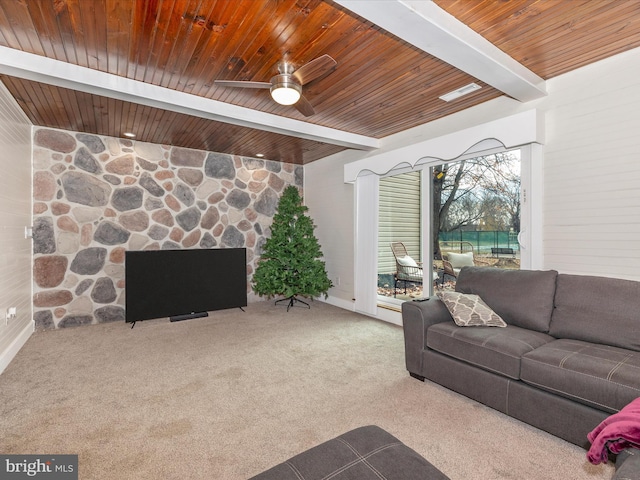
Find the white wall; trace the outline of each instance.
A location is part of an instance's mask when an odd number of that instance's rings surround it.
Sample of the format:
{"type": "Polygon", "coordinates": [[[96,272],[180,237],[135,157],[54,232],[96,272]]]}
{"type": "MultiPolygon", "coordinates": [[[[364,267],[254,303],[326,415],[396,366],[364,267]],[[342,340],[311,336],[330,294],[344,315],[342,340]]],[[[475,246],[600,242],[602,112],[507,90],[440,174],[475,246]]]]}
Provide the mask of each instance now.
{"type": "MultiPolygon", "coordinates": [[[[543,268],[568,273],[599,275],[640,280],[640,134],[640,47],[547,81],[548,97],[525,104],[503,97],[397,135],[383,139],[383,150],[391,150],[534,108],[544,112],[545,119],[543,223],[543,268]]],[[[350,151],[340,153],[305,166],[305,201],[317,222],[316,236],[324,239],[323,250],[331,276],[340,276],[343,288],[330,290],[330,294],[346,301],[353,296],[353,262],[345,260],[355,252],[345,252],[345,246],[353,241],[353,223],[347,225],[345,219],[354,213],[352,185],[336,185],[343,181],[341,165],[376,154],[350,151]]]]}
{"type": "Polygon", "coordinates": [[[32,247],[30,239],[25,239],[24,228],[31,225],[31,133],[32,125],[0,81],[0,169],[1,173],[0,178],[0,372],[3,371],[33,331],[31,300],[31,259],[32,247]],[[7,320],[6,315],[8,307],[16,307],[18,313],[15,318],[7,320]]]}
{"type": "Polygon", "coordinates": [[[342,158],[334,156],[325,160],[313,162],[304,166],[304,204],[310,207],[308,213],[316,226],[315,234],[319,242],[324,255],[328,275],[334,286],[329,291],[329,302],[341,306],[349,308],[354,296],[354,242],[355,232],[354,228],[353,185],[343,183],[343,164],[351,158],[348,151],[342,158]]]}
{"type": "Polygon", "coordinates": [[[546,111],[547,141],[545,146],[544,205],[544,266],[566,273],[589,274],[640,280],[640,48],[565,75],[549,83],[549,99],[543,103],[546,111]]]}

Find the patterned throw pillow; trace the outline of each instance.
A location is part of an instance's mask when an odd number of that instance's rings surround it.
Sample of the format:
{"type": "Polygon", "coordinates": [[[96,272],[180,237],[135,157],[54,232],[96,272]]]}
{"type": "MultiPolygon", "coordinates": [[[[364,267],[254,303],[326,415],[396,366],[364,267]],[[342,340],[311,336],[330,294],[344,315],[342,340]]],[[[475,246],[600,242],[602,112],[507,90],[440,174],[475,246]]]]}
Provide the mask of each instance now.
{"type": "Polygon", "coordinates": [[[502,318],[493,311],[478,295],[455,292],[438,292],[436,294],[445,305],[451,314],[455,323],[459,326],[487,326],[506,327],[507,325],[502,318]]]}

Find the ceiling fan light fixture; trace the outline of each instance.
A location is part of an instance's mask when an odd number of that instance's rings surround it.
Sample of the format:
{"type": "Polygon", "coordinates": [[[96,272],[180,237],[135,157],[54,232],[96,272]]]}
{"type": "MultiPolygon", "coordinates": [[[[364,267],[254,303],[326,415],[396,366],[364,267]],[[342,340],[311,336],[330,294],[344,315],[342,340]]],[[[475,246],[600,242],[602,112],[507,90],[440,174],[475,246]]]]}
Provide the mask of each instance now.
{"type": "Polygon", "coordinates": [[[293,105],[301,98],[301,85],[294,81],[292,79],[290,75],[276,75],[271,81],[272,85],[270,91],[273,100],[282,105],[293,105]]]}

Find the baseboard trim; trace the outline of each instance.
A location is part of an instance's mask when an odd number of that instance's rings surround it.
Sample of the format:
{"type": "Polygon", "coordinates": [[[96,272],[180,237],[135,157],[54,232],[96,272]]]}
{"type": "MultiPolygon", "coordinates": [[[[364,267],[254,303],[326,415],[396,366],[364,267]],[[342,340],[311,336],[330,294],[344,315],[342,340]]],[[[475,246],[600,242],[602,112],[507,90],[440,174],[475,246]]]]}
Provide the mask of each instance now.
{"type": "Polygon", "coordinates": [[[31,320],[12,342],[6,350],[0,353],[0,374],[3,372],[31,336],[35,330],[35,322],[31,320]]]}
{"type": "MultiPolygon", "coordinates": [[[[402,319],[400,310],[396,308],[381,308],[380,304],[377,309],[377,315],[366,315],[379,320],[401,326],[402,324],[402,319]]],[[[345,300],[330,296],[328,298],[320,297],[319,300],[346,310],[355,311],[355,306],[354,302],[350,302],[345,300]]]]}
{"type": "Polygon", "coordinates": [[[349,311],[355,311],[354,306],[354,301],[349,301],[342,299],[330,295],[326,298],[323,296],[318,297],[318,300],[349,311]]]}

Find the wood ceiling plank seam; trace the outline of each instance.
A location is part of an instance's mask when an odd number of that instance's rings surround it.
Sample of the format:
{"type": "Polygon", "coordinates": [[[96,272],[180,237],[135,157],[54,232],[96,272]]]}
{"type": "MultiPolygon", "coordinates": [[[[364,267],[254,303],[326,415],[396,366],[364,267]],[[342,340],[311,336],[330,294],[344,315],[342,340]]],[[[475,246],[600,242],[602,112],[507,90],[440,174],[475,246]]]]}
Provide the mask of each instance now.
{"type": "MultiPolygon", "coordinates": [[[[77,126],[77,124],[72,116],[73,108],[71,104],[73,92],[43,84],[37,84],[37,89],[41,91],[43,96],[46,96],[47,100],[48,109],[50,113],[55,119],[55,124],[58,125],[65,124],[71,126],[77,126]]],[[[68,130],[74,131],[76,129],[68,128],[68,130]]]]}
{"type": "Polygon", "coordinates": [[[150,55],[145,74],[144,82],[156,85],[160,85],[160,78],[162,77],[165,66],[172,49],[178,33],[181,30],[183,10],[180,5],[193,0],[175,0],[170,3],[171,8],[163,9],[162,14],[156,25],[158,32],[151,50],[150,55]]]}
{"type": "Polygon", "coordinates": [[[154,70],[152,83],[159,86],[167,87],[169,79],[173,73],[176,58],[187,54],[183,50],[184,44],[191,35],[197,35],[198,31],[194,29],[198,10],[201,2],[200,0],[184,0],[179,7],[176,3],[176,8],[172,13],[170,20],[170,24],[167,28],[162,46],[161,52],[158,56],[158,62],[154,70]],[[170,31],[173,25],[174,30],[170,31]]]}
{"type": "Polygon", "coordinates": [[[322,23],[319,23],[320,27],[318,31],[318,21],[314,15],[312,15],[313,9],[308,13],[300,13],[301,8],[295,18],[296,21],[288,25],[279,38],[281,40],[279,50],[287,57],[289,62],[293,64],[294,68],[298,68],[307,62],[313,60],[316,56],[305,56],[305,52],[313,46],[319,39],[325,33],[321,27],[322,23]],[[304,32],[304,37],[302,38],[298,35],[293,35],[298,32],[304,32]],[[302,44],[302,48],[298,47],[302,44]]]}
{"type": "Polygon", "coordinates": [[[135,113],[134,111],[137,107],[137,105],[129,102],[121,102],[122,116],[121,127],[123,131],[120,133],[129,132],[135,133],[138,138],[146,138],[136,132],[137,126],[135,122],[135,113]]]}
{"type": "MultiPolygon", "coordinates": [[[[329,98],[322,105],[322,112],[326,115],[330,115],[343,108],[348,92],[358,91],[362,91],[362,79],[368,75],[370,68],[381,65],[393,60],[393,55],[387,53],[389,48],[385,45],[379,45],[376,55],[369,55],[369,47],[375,48],[376,37],[372,36],[363,40],[359,45],[361,49],[359,54],[354,53],[350,53],[342,57],[338,67],[341,71],[333,73],[326,81],[331,81],[329,98]],[[363,63],[361,59],[363,56],[368,59],[363,63]]],[[[323,96],[320,95],[313,98],[320,104],[323,102],[323,96]]]]}
{"type": "Polygon", "coordinates": [[[46,110],[46,117],[44,117],[45,122],[50,126],[60,124],[58,123],[62,118],[58,109],[60,105],[60,101],[57,101],[57,96],[53,93],[48,85],[38,84],[33,83],[31,86],[32,95],[34,96],[34,100],[36,104],[42,104],[43,100],[46,99],[48,107],[46,110]]]}
{"type": "Polygon", "coordinates": [[[206,6],[201,2],[194,14],[192,30],[191,35],[185,36],[182,47],[177,52],[172,52],[172,61],[170,66],[168,65],[164,72],[168,76],[166,81],[164,76],[160,83],[169,88],[181,91],[185,91],[183,84],[184,76],[190,76],[189,66],[192,58],[195,56],[199,46],[206,42],[208,37],[212,36],[214,27],[209,19],[213,16],[215,2],[208,2],[209,8],[203,16],[202,7],[206,6]],[[203,18],[197,22],[196,18],[203,18]]]}
{"type": "Polygon", "coordinates": [[[128,77],[138,81],[144,81],[147,74],[148,65],[151,59],[155,39],[158,34],[158,23],[164,6],[168,0],[144,0],[144,4],[140,1],[135,3],[136,7],[135,17],[133,25],[134,29],[133,40],[139,44],[133,45],[135,55],[134,68],[133,77],[130,72],[128,77]],[[137,25],[141,28],[136,29],[137,25]]]}
{"type": "MultiPolygon", "coordinates": [[[[431,100],[427,102],[414,100],[413,104],[406,102],[395,106],[392,110],[376,108],[376,106],[369,107],[363,106],[362,108],[370,113],[365,117],[360,118],[358,124],[366,127],[368,132],[374,131],[376,138],[380,138],[381,133],[379,129],[381,125],[390,124],[393,128],[402,130],[407,127],[416,125],[416,117],[421,117],[424,110],[430,110],[440,105],[444,108],[454,108],[452,104],[444,102],[434,95],[431,100]],[[429,105],[433,105],[430,109],[429,105]]],[[[486,90],[481,90],[473,93],[468,96],[474,104],[483,102],[482,98],[488,96],[492,98],[502,95],[502,93],[485,86],[486,90]]],[[[350,124],[344,124],[343,127],[352,130],[356,126],[352,123],[350,124]]],[[[412,99],[411,95],[407,95],[408,100],[412,99]]]]}
{"type": "Polygon", "coordinates": [[[476,97],[465,99],[453,105],[442,105],[438,110],[425,110],[428,112],[422,117],[420,122],[413,121],[399,122],[395,123],[387,121],[383,119],[377,124],[373,124],[372,127],[381,138],[394,134],[421,124],[426,123],[480,104],[502,95],[497,91],[492,94],[487,94],[483,97],[476,97]]]}
{"type": "Polygon", "coordinates": [[[84,67],[90,68],[89,54],[82,27],[82,14],[80,4],[75,1],[70,1],[66,3],[66,11],[68,15],[61,17],[68,20],[67,30],[62,32],[66,39],[65,43],[67,52],[73,50],[77,64],[84,67]]]}
{"type": "MultiPolygon", "coordinates": [[[[42,92],[42,85],[32,82],[31,82],[21,86],[24,88],[24,97],[29,99],[29,103],[35,108],[40,104],[44,95],[42,92]]],[[[53,109],[49,108],[44,110],[38,108],[37,111],[38,119],[41,125],[51,126],[56,125],[54,115],[53,109]]]]}
{"type": "Polygon", "coordinates": [[[398,98],[403,98],[402,94],[404,89],[412,93],[415,89],[417,83],[424,83],[417,76],[424,75],[424,71],[429,72],[429,68],[420,68],[419,73],[415,72],[416,68],[408,71],[403,69],[401,61],[391,55],[390,60],[383,61],[382,64],[386,73],[382,76],[379,71],[375,76],[377,80],[373,80],[374,75],[364,72],[361,76],[366,79],[360,82],[353,82],[349,87],[339,90],[339,95],[332,97],[328,102],[338,105],[347,99],[356,103],[360,103],[364,106],[368,105],[373,106],[394,101],[398,98]],[[356,93],[357,91],[368,92],[359,96],[356,93]],[[378,89],[372,90],[375,85],[381,85],[378,89]],[[413,79],[408,80],[406,75],[413,76],[413,79]],[[404,77],[402,81],[399,80],[404,77]]]}
{"type": "Polygon", "coordinates": [[[204,119],[197,119],[193,117],[187,117],[188,118],[178,119],[182,121],[179,123],[181,135],[183,136],[183,143],[187,144],[194,143],[202,143],[201,140],[196,141],[206,122],[201,121],[204,119]]]}
{"type": "Polygon", "coordinates": [[[163,143],[167,143],[166,141],[170,128],[174,122],[189,118],[197,118],[175,112],[165,111],[167,110],[156,109],[155,112],[156,112],[154,121],[158,123],[154,130],[163,139],[163,143]]]}
{"type": "MultiPolygon", "coordinates": [[[[378,139],[388,135],[392,131],[395,133],[429,121],[438,117],[449,115],[464,108],[482,103],[490,99],[499,97],[501,93],[496,91],[492,92],[488,91],[484,93],[477,92],[470,98],[459,99],[454,102],[447,103],[437,99],[430,103],[434,106],[427,105],[412,109],[403,117],[397,114],[392,117],[390,122],[385,116],[378,115],[370,117],[362,126],[365,132],[374,132],[378,139]],[[436,112],[433,116],[430,112],[436,112]]],[[[350,128],[354,129],[351,125],[350,128]]]]}
{"type": "Polygon", "coordinates": [[[204,143],[204,139],[198,134],[202,131],[202,127],[199,124],[203,122],[194,121],[194,122],[185,121],[178,124],[177,123],[173,124],[176,125],[177,129],[174,133],[174,138],[183,145],[192,143],[198,145],[199,149],[203,149],[199,146],[204,143]]]}
{"type": "Polygon", "coordinates": [[[597,32],[590,31],[585,33],[579,41],[568,42],[562,42],[562,39],[556,37],[546,38],[540,41],[540,45],[548,45],[549,48],[530,56],[529,60],[532,64],[541,65],[545,65],[546,69],[545,76],[548,78],[559,75],[559,71],[567,71],[559,65],[568,62],[574,65],[578,63],[582,66],[597,60],[595,55],[591,61],[580,61],[577,59],[590,55],[593,50],[591,49],[585,53],[585,45],[591,45],[598,44],[600,39],[605,38],[606,44],[603,49],[613,51],[617,48],[613,45],[617,43],[624,45],[628,49],[640,45],[640,23],[633,27],[633,32],[623,37],[619,34],[621,28],[620,24],[614,24],[599,28],[597,32]],[[556,43],[561,41],[563,46],[558,48],[556,43]]]}
{"type": "Polygon", "coordinates": [[[82,115],[77,94],[74,90],[58,88],[56,89],[60,91],[60,95],[63,100],[65,109],[69,118],[74,119],[81,119],[82,115]]]}
{"type": "Polygon", "coordinates": [[[74,5],[77,9],[77,4],[65,3],[63,8],[57,11],[55,16],[56,22],[60,37],[61,45],[64,50],[64,56],[59,60],[78,65],[83,65],[80,59],[84,56],[86,59],[86,51],[78,52],[82,49],[81,45],[76,46],[77,40],[74,35],[75,30],[74,25],[75,19],[80,14],[72,11],[74,5]]]}
{"type": "MultiPolygon", "coordinates": [[[[41,47],[42,55],[46,57],[57,58],[56,46],[61,44],[56,39],[59,35],[55,21],[55,15],[51,3],[41,3],[29,2],[27,6],[30,18],[35,30],[35,36],[41,47]]],[[[66,58],[63,54],[62,58],[66,58]]]]}
{"type": "Polygon", "coordinates": [[[21,49],[18,39],[16,36],[12,26],[6,13],[4,9],[4,3],[0,3],[0,44],[10,48],[21,49]]]}
{"type": "Polygon", "coordinates": [[[108,124],[107,129],[111,132],[113,132],[113,137],[119,138],[123,132],[121,128],[122,119],[121,117],[122,111],[118,104],[114,98],[108,97],[107,100],[107,108],[109,113],[108,118],[108,124]]]}
{"type": "MultiPolygon", "coordinates": [[[[490,8],[484,10],[481,17],[473,20],[466,14],[459,10],[453,15],[458,19],[467,25],[473,30],[486,38],[500,39],[504,36],[511,37],[516,31],[518,36],[522,36],[528,29],[533,28],[539,22],[533,22],[530,20],[540,18],[548,13],[554,3],[547,1],[544,3],[536,2],[520,3],[505,3],[504,8],[500,12],[498,20],[492,18],[496,12],[490,8]],[[486,15],[487,11],[491,15],[486,15]]],[[[556,14],[552,13],[550,18],[555,19],[556,14]]]]}
{"type": "Polygon", "coordinates": [[[106,47],[108,58],[108,72],[115,75],[126,76],[128,71],[129,51],[132,29],[131,30],[132,9],[129,4],[122,3],[116,0],[107,0],[106,11],[106,20],[107,24],[106,39],[106,47]]]}
{"type": "Polygon", "coordinates": [[[98,101],[96,112],[96,122],[101,130],[105,130],[110,132],[113,137],[119,137],[120,135],[116,134],[111,128],[109,120],[110,116],[109,107],[109,97],[99,96],[98,101]]]}
{"type": "Polygon", "coordinates": [[[139,80],[139,64],[141,53],[144,48],[143,44],[148,42],[148,38],[143,33],[145,30],[145,26],[148,21],[148,16],[144,14],[150,9],[147,4],[150,0],[138,0],[133,4],[130,28],[130,33],[128,50],[127,54],[128,58],[126,77],[135,80],[139,80]]]}
{"type": "Polygon", "coordinates": [[[615,18],[624,18],[610,11],[609,2],[606,7],[596,2],[583,2],[580,8],[575,8],[575,4],[569,5],[569,1],[560,4],[561,9],[557,6],[545,9],[535,21],[523,26],[521,21],[512,21],[503,28],[509,29],[509,35],[496,31],[491,35],[487,35],[487,38],[533,71],[545,78],[549,78],[550,74],[548,70],[542,71],[540,67],[541,63],[537,63],[531,60],[531,50],[540,50],[542,45],[552,45],[556,42],[568,43],[575,42],[581,43],[585,40],[568,38],[575,37],[579,29],[588,31],[592,28],[600,29],[600,25],[589,26],[590,19],[596,16],[606,8],[607,15],[611,14],[615,18]],[[518,32],[518,37],[514,37],[513,32],[518,32]],[[521,41],[521,38],[527,38],[526,42],[521,41]]]}
{"type": "MultiPolygon", "coordinates": [[[[556,65],[554,65],[552,78],[574,70],[573,65],[577,62],[586,65],[593,62],[607,58],[612,55],[626,51],[628,45],[625,41],[621,41],[622,44],[618,50],[612,50],[612,46],[611,44],[601,48],[596,48],[587,53],[582,53],[573,57],[567,56],[562,60],[558,60],[556,65]]],[[[640,42],[636,42],[636,46],[640,46],[640,42]]]]}
{"type": "MultiPolygon", "coordinates": [[[[343,52],[336,53],[334,57],[339,59],[339,63],[334,73],[307,87],[308,96],[312,100],[312,104],[320,109],[320,114],[332,110],[332,105],[337,107],[343,103],[335,99],[335,93],[355,84],[360,84],[359,79],[365,76],[363,72],[364,68],[358,65],[360,57],[376,57],[383,51],[384,47],[376,48],[375,44],[379,37],[379,33],[371,29],[355,29],[357,33],[355,38],[350,38],[351,42],[347,44],[342,37],[333,44],[338,46],[342,42],[343,52]],[[358,47],[358,53],[351,47],[351,43],[356,43],[358,47]]],[[[333,53],[334,49],[332,44],[326,51],[333,53]]],[[[387,57],[381,56],[383,63],[389,61],[387,57]]]]}
{"type": "Polygon", "coordinates": [[[369,85],[379,83],[387,86],[397,78],[397,73],[393,70],[400,60],[411,61],[406,56],[400,52],[398,47],[391,46],[386,49],[379,48],[380,54],[376,56],[371,56],[369,60],[360,64],[358,69],[354,70],[349,76],[345,76],[337,83],[331,86],[331,98],[323,106],[323,112],[327,115],[332,115],[341,109],[345,102],[352,104],[357,104],[361,102],[365,99],[370,102],[378,102],[378,96],[374,94],[370,98],[371,92],[366,90],[369,85]],[[378,75],[381,70],[386,71],[385,75],[378,75]],[[390,65],[394,66],[394,68],[383,68],[390,65]],[[372,70],[377,70],[376,74],[371,73],[372,70]]]}
{"type": "MultiPolygon", "coordinates": [[[[597,2],[589,2],[590,12],[580,10],[580,14],[572,13],[570,18],[556,16],[540,19],[544,23],[533,25],[530,31],[523,32],[522,38],[526,35],[527,41],[521,43],[520,49],[530,48],[538,46],[538,42],[548,43],[562,40],[563,44],[570,43],[583,43],[581,32],[587,35],[595,30],[596,35],[600,34],[599,30],[608,25],[617,25],[621,18],[625,18],[623,13],[618,14],[609,10],[611,9],[595,8],[597,2]],[[599,13],[605,11],[607,15],[612,21],[603,23],[603,20],[599,13]],[[597,19],[593,18],[596,14],[597,19]]],[[[503,40],[506,36],[501,37],[503,40]]],[[[572,12],[576,10],[572,8],[572,12]]],[[[502,45],[501,41],[498,45],[502,45]]]]}
{"type": "MultiPolygon", "coordinates": [[[[150,124],[146,131],[155,138],[161,138],[164,140],[160,143],[166,143],[168,132],[172,125],[176,115],[171,116],[171,112],[154,108],[151,119],[150,124]]],[[[141,137],[146,138],[143,130],[141,137]]],[[[138,137],[137,131],[136,133],[136,137],[138,137]]]]}
{"type": "Polygon", "coordinates": [[[97,32],[96,17],[100,10],[101,0],[96,1],[82,2],[79,9],[80,17],[81,29],[75,32],[77,37],[82,37],[82,43],[86,49],[87,61],[86,67],[96,70],[100,70],[103,65],[102,56],[104,53],[105,42],[99,40],[99,32],[97,32]]]}
{"type": "Polygon", "coordinates": [[[20,107],[36,126],[38,124],[33,121],[35,120],[39,120],[40,116],[37,112],[37,109],[32,97],[27,92],[28,84],[14,77],[4,76],[1,77],[2,81],[20,107]]]}
{"type": "Polygon", "coordinates": [[[45,55],[40,42],[37,38],[37,32],[29,12],[26,2],[3,2],[3,8],[6,13],[8,23],[16,40],[17,44],[12,48],[17,48],[21,50],[40,55],[45,55]],[[23,24],[28,21],[28,25],[23,24]]]}
{"type": "Polygon", "coordinates": [[[78,99],[78,103],[80,108],[81,116],[78,123],[85,126],[87,132],[99,132],[98,126],[95,122],[95,109],[93,95],[82,92],[75,92],[78,99]]]}
{"type": "Polygon", "coordinates": [[[203,7],[202,0],[200,0],[196,3],[192,2],[181,15],[180,27],[174,40],[171,52],[161,69],[162,77],[159,82],[160,85],[170,88],[174,88],[179,82],[182,76],[185,75],[185,67],[202,38],[212,34],[207,28],[207,23],[206,19],[210,18],[213,4],[209,2],[210,9],[203,16],[202,7],[203,7]]]}
{"type": "Polygon", "coordinates": [[[138,127],[137,130],[142,132],[141,133],[144,139],[145,137],[153,132],[149,132],[148,127],[145,121],[149,116],[149,109],[153,107],[137,104],[134,110],[133,115],[134,121],[134,125],[139,125],[143,128],[138,127]]]}
{"type": "Polygon", "coordinates": [[[182,128],[187,120],[180,114],[176,112],[170,112],[152,107],[146,107],[143,112],[145,117],[144,125],[144,129],[142,132],[143,137],[150,136],[157,139],[162,137],[164,144],[164,137],[160,135],[159,130],[156,125],[157,118],[165,118],[167,124],[174,126],[178,125],[182,128]],[[180,121],[177,124],[176,119],[180,121]]]}
{"type": "MultiPolygon", "coordinates": [[[[184,90],[197,95],[218,99],[211,92],[215,79],[231,77],[225,71],[231,64],[232,59],[237,58],[243,61],[242,56],[244,52],[260,33],[259,25],[263,7],[257,9],[253,0],[242,0],[238,2],[225,3],[225,8],[216,13],[217,17],[215,24],[224,25],[224,29],[215,36],[210,36],[208,40],[199,45],[197,59],[190,61],[189,67],[193,72],[191,76],[194,80],[190,88],[184,90]],[[249,34],[244,33],[249,30],[249,34]]],[[[244,64],[238,63],[236,68],[241,69],[244,64]]]]}
{"type": "MultiPolygon", "coordinates": [[[[423,112],[438,109],[443,111],[443,113],[450,114],[450,110],[459,110],[457,106],[464,102],[447,103],[434,96],[432,101],[426,104],[423,102],[417,102],[413,105],[397,105],[394,109],[394,113],[370,108],[371,114],[365,118],[363,118],[359,124],[361,128],[366,126],[368,132],[375,131],[375,138],[388,135],[389,128],[397,131],[401,131],[412,127],[424,122],[423,112]],[[420,118],[422,121],[415,120],[420,118]]],[[[487,99],[497,98],[503,94],[494,89],[488,90],[475,92],[465,97],[466,103],[470,103],[474,105],[482,103],[487,99]]],[[[356,129],[354,125],[343,125],[351,130],[356,129]]]]}
{"type": "Polygon", "coordinates": [[[295,68],[299,68],[303,65],[328,52],[326,46],[329,42],[325,40],[329,33],[326,27],[326,23],[334,23],[334,16],[340,19],[340,15],[335,8],[331,8],[325,3],[318,1],[308,3],[304,10],[309,12],[301,15],[299,22],[292,26],[295,30],[296,35],[289,35],[281,47],[287,51],[295,68]],[[302,37],[298,34],[299,30],[306,34],[302,37]]]}
{"type": "Polygon", "coordinates": [[[108,23],[107,21],[108,15],[106,0],[94,0],[93,5],[95,12],[91,20],[94,28],[93,32],[96,39],[96,53],[98,65],[98,70],[105,72],[109,72],[109,59],[110,53],[108,47],[107,35],[108,35],[107,27],[108,23]]]}
{"type": "MultiPolygon", "coordinates": [[[[295,2],[292,6],[284,11],[281,16],[278,16],[278,23],[273,22],[274,17],[266,18],[261,30],[268,31],[267,39],[260,47],[264,50],[265,54],[258,54],[258,49],[255,49],[253,54],[246,59],[245,67],[248,71],[255,72],[252,77],[260,79],[269,78],[278,72],[274,67],[282,60],[293,61],[284,46],[287,40],[297,27],[299,19],[295,2]]],[[[300,30],[300,34],[304,35],[307,33],[300,30]]]]}

